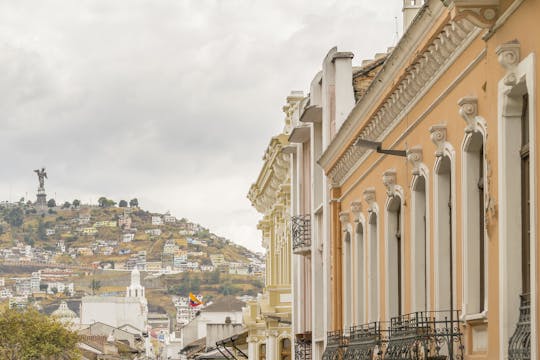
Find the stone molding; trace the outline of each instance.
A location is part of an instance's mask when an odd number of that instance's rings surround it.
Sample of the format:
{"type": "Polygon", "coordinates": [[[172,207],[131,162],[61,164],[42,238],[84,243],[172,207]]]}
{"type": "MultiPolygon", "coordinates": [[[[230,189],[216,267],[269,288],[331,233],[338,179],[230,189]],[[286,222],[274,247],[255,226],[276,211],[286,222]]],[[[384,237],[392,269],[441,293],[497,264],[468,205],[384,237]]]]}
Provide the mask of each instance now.
{"type": "Polygon", "coordinates": [[[420,175],[420,164],[422,163],[423,159],[423,151],[421,147],[420,146],[416,146],[411,148],[407,150],[407,159],[411,165],[412,167],[412,176],[416,176],[420,175]]]}
{"type": "Polygon", "coordinates": [[[359,201],[355,201],[351,203],[351,212],[353,215],[354,222],[359,222],[360,220],[360,215],[362,211],[362,203],[359,201]]]}
{"type": "MultiPolygon", "coordinates": [[[[451,56],[467,39],[476,28],[468,19],[457,19],[447,24],[440,33],[425,50],[418,55],[415,62],[409,68],[407,73],[395,87],[393,92],[387,97],[377,111],[366,123],[359,132],[359,138],[369,140],[376,140],[401,120],[401,113],[411,104],[418,94],[429,82],[443,71],[443,66],[447,63],[451,56]]],[[[329,171],[328,175],[332,184],[340,184],[348,174],[369,150],[354,145],[354,140],[329,171]]]]}
{"type": "Polygon", "coordinates": [[[450,1],[446,0],[445,2],[451,9],[451,16],[452,20],[466,19],[475,25],[481,28],[489,28],[493,26],[497,20],[500,0],[456,0],[450,1]]]}
{"type": "Polygon", "coordinates": [[[517,80],[515,73],[514,74],[515,69],[521,60],[521,47],[519,41],[515,40],[503,44],[497,47],[496,52],[498,58],[499,64],[507,70],[508,74],[504,80],[505,85],[512,86],[516,84],[517,80]]]}
{"type": "Polygon", "coordinates": [[[431,126],[429,130],[430,132],[430,136],[433,143],[435,144],[437,148],[435,154],[438,157],[442,157],[444,154],[444,144],[446,143],[447,137],[447,130],[446,125],[435,125],[431,126]]]}
{"type": "Polygon", "coordinates": [[[374,206],[376,198],[376,193],[375,188],[371,187],[366,189],[365,189],[363,193],[364,200],[368,205],[368,211],[373,211],[374,206]]]}
{"type": "Polygon", "coordinates": [[[350,222],[350,213],[348,212],[343,211],[339,213],[339,218],[341,225],[342,230],[343,232],[347,232],[347,227],[350,222]]]}
{"type": "Polygon", "coordinates": [[[382,181],[385,186],[387,190],[387,195],[392,198],[395,194],[397,177],[397,173],[395,169],[389,169],[383,173],[382,181]]]}
{"type": "Polygon", "coordinates": [[[470,133],[475,131],[477,126],[477,122],[476,118],[478,114],[478,101],[476,97],[465,97],[458,100],[459,112],[460,116],[465,120],[466,124],[465,132],[470,133]]]}

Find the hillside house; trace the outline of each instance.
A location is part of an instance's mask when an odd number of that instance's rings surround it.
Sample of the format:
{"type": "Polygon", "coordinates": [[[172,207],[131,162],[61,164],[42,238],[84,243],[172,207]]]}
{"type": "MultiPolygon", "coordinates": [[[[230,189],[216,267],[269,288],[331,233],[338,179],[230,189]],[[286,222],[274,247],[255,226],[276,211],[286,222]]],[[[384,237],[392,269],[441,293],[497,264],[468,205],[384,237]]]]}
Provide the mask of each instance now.
{"type": "Polygon", "coordinates": [[[145,233],[151,236],[160,236],[162,233],[161,229],[147,229],[149,230],[145,230],[145,233]]]}
{"type": "Polygon", "coordinates": [[[152,225],[154,226],[158,226],[163,225],[163,220],[161,216],[152,216],[151,221],[152,225]]]}
{"type": "Polygon", "coordinates": [[[87,228],[82,228],[82,234],[86,236],[92,236],[97,234],[98,232],[98,230],[96,228],[92,227],[85,227],[87,228]]]}

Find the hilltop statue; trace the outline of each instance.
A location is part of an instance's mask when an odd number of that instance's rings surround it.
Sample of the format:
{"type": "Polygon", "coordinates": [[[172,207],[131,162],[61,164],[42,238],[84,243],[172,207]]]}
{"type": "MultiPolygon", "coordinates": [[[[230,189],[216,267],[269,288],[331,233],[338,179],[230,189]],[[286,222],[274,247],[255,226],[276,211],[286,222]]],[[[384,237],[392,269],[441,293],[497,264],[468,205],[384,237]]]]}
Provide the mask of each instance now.
{"type": "Polygon", "coordinates": [[[44,167],[43,168],[34,170],[38,177],[39,183],[39,187],[37,193],[37,198],[36,205],[43,210],[47,207],[47,202],[46,195],[44,187],[44,182],[47,177],[47,174],[44,167]]]}
{"type": "Polygon", "coordinates": [[[45,172],[45,168],[41,168],[41,170],[39,169],[34,170],[35,173],[37,174],[39,182],[39,187],[40,189],[44,189],[44,179],[47,178],[47,173],[45,172]]]}

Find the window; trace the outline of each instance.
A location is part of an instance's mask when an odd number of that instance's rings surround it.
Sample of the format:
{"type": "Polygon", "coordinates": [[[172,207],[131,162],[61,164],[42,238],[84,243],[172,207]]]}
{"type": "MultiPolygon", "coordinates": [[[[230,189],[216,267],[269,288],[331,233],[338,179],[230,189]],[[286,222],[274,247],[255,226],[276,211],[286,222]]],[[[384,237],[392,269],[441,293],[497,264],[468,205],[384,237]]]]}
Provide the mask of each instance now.
{"type": "Polygon", "coordinates": [[[356,274],[355,287],[355,296],[356,300],[355,307],[355,318],[356,324],[364,324],[364,310],[365,312],[364,297],[365,271],[364,266],[364,228],[362,223],[358,223],[356,227],[355,236],[356,234],[355,251],[355,262],[356,268],[354,272],[356,274]]]}
{"type": "Polygon", "coordinates": [[[292,359],[291,354],[291,343],[290,339],[286,338],[285,338],[281,340],[280,347],[280,359],[283,360],[290,360],[292,359]]]}
{"type": "Polygon", "coordinates": [[[412,238],[414,258],[412,264],[414,273],[413,278],[413,289],[412,293],[413,299],[413,311],[427,311],[427,296],[428,292],[427,269],[427,214],[426,180],[424,176],[418,176],[413,183],[412,191],[412,238]]]}
{"type": "Polygon", "coordinates": [[[485,234],[484,228],[485,220],[484,198],[485,194],[484,165],[484,136],[477,130],[466,137],[464,145],[463,160],[463,201],[464,257],[465,308],[466,314],[476,314],[484,311],[486,303],[486,257],[485,234]]]}
{"type": "Polygon", "coordinates": [[[378,293],[379,289],[378,282],[378,221],[376,212],[372,212],[369,219],[369,267],[368,282],[369,304],[369,322],[378,321],[379,314],[378,301],[378,293]]]}
{"type": "Polygon", "coordinates": [[[530,273],[530,198],[530,169],[529,146],[529,121],[528,96],[526,93],[523,97],[523,103],[521,115],[521,147],[520,151],[521,163],[521,216],[522,220],[521,243],[521,266],[522,294],[526,294],[530,293],[531,274],[530,273]]]}
{"type": "Polygon", "coordinates": [[[352,312],[352,268],[351,264],[352,262],[351,255],[352,257],[351,244],[351,236],[348,230],[344,236],[342,265],[343,271],[342,273],[343,289],[342,293],[343,297],[343,310],[342,315],[343,323],[342,321],[344,333],[348,334],[351,324],[352,312]]]}
{"type": "Polygon", "coordinates": [[[261,344],[259,347],[259,360],[266,360],[266,344],[261,344]]]}
{"type": "Polygon", "coordinates": [[[452,216],[453,210],[452,184],[451,169],[451,159],[447,156],[442,156],[437,162],[435,172],[435,196],[436,200],[435,213],[436,214],[435,233],[436,244],[435,245],[435,265],[437,274],[436,281],[436,310],[445,311],[454,309],[454,286],[453,282],[454,278],[453,261],[453,236],[452,232],[453,224],[453,220],[452,216]]]}
{"type": "Polygon", "coordinates": [[[386,231],[388,251],[387,273],[388,279],[388,314],[390,318],[401,315],[402,313],[402,240],[401,217],[401,198],[398,196],[393,196],[388,203],[387,212],[387,226],[386,231]]]}

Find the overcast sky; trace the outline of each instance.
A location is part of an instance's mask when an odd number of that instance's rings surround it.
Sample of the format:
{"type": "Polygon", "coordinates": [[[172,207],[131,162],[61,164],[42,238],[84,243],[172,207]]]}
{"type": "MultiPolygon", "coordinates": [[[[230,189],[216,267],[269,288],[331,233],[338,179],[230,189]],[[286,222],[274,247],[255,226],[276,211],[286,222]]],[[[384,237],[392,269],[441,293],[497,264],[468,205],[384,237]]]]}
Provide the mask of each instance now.
{"type": "Polygon", "coordinates": [[[245,198],[262,165],[262,156],[271,136],[282,131],[284,115],[281,109],[290,90],[307,90],[327,51],[333,46],[355,53],[354,65],[396,43],[396,16],[401,30],[401,0],[286,0],[1,0],[0,5],[0,200],[36,199],[37,178],[32,170],[45,165],[49,178],[46,182],[47,195],[61,202],[77,198],[94,204],[101,195],[116,200],[138,198],[142,207],[151,211],[163,212],[169,210],[177,217],[186,217],[209,228],[214,232],[254,250],[261,250],[256,223],[260,217],[245,198]]]}

